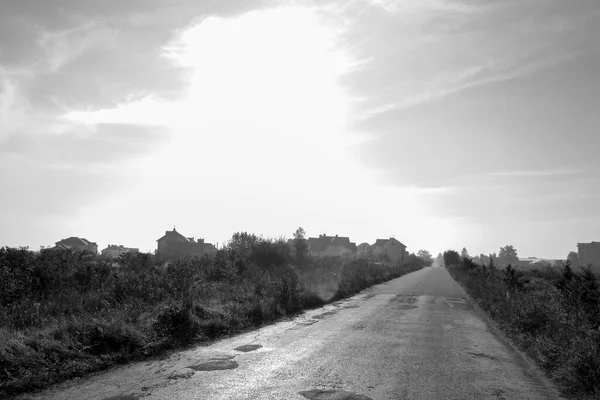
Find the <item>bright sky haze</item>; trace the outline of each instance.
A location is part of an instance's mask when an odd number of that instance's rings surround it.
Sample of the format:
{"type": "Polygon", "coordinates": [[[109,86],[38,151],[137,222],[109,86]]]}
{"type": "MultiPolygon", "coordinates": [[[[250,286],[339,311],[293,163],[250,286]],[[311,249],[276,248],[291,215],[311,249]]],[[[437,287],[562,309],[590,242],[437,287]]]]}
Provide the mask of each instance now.
{"type": "Polygon", "coordinates": [[[435,0],[259,1],[133,0],[120,2],[65,0],[0,0],[0,245],[40,247],[71,236],[84,237],[100,245],[119,244],[154,252],[157,239],[170,229],[214,243],[224,243],[235,231],[248,231],[268,237],[290,236],[299,225],[310,235],[338,234],[358,243],[394,236],[414,252],[423,248],[435,253],[465,247],[473,254],[497,252],[501,246],[514,245],[521,257],[565,258],[578,242],[600,241],[600,3],[596,0],[435,0]]]}

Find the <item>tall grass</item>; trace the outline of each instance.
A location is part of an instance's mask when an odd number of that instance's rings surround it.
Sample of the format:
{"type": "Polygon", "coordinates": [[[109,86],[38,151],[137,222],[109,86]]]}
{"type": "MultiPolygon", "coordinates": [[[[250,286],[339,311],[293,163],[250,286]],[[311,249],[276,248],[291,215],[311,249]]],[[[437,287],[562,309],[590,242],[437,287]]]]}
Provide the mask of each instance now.
{"type": "Polygon", "coordinates": [[[376,263],[372,260],[338,257],[312,258],[304,254],[295,254],[283,240],[270,240],[253,237],[245,244],[243,238],[212,256],[166,261],[149,254],[126,254],[115,262],[95,255],[64,250],[43,250],[37,254],[22,248],[0,248],[0,398],[39,388],[118,363],[150,356],[171,349],[211,339],[274,320],[294,312],[348,296],[370,286],[419,269],[424,265],[413,260],[408,264],[376,263]]]}
{"type": "Polygon", "coordinates": [[[534,360],[561,389],[564,395],[573,398],[600,398],[600,291],[596,275],[588,268],[583,268],[579,274],[575,274],[567,263],[561,268],[547,268],[543,270],[530,270],[523,272],[510,266],[500,270],[493,266],[481,266],[474,263],[468,258],[462,258],[459,264],[447,266],[449,272],[516,343],[523,350],[534,360]]]}

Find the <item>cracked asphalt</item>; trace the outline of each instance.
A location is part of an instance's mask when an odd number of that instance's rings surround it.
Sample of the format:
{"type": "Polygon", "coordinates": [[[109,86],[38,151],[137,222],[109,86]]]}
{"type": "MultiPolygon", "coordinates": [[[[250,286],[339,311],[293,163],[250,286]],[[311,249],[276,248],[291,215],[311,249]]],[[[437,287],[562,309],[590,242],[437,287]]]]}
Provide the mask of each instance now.
{"type": "Polygon", "coordinates": [[[306,312],[293,318],[210,344],[172,354],[164,359],[135,363],[60,385],[41,393],[24,397],[30,399],[95,399],[99,400],[170,399],[315,399],[550,399],[560,398],[556,390],[536,367],[510,345],[484,314],[471,303],[462,289],[443,268],[427,268],[368,289],[349,299],[306,312]]]}

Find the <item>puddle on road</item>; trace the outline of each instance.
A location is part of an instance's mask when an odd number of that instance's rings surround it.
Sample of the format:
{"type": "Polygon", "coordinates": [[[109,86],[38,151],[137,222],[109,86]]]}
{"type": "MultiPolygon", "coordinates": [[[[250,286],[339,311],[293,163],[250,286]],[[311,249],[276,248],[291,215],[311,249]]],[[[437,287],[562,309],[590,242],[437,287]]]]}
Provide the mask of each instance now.
{"type": "Polygon", "coordinates": [[[222,370],[235,369],[240,365],[236,361],[226,360],[213,360],[215,361],[210,361],[202,363],[187,367],[196,371],[209,371],[222,370]]]}
{"type": "Polygon", "coordinates": [[[235,356],[225,355],[219,355],[210,359],[209,361],[203,362],[187,367],[196,371],[209,371],[222,370],[235,369],[240,365],[237,362],[232,360],[235,356]]]}
{"type": "Polygon", "coordinates": [[[310,400],[373,400],[372,398],[356,393],[338,390],[326,390],[314,389],[312,390],[299,392],[299,394],[306,398],[310,400]]]}
{"type": "Polygon", "coordinates": [[[262,347],[262,345],[256,344],[246,344],[248,345],[243,345],[238,347],[233,350],[235,350],[243,352],[250,352],[258,349],[262,347]]]}
{"type": "Polygon", "coordinates": [[[494,356],[489,355],[481,352],[466,352],[469,354],[475,357],[479,357],[486,358],[490,359],[494,361],[498,361],[498,359],[494,356]]]}
{"type": "Polygon", "coordinates": [[[194,374],[194,372],[191,372],[190,370],[190,372],[178,374],[175,374],[167,376],[167,379],[172,380],[187,379],[191,378],[194,374]]]}
{"type": "Polygon", "coordinates": [[[318,320],[305,320],[307,321],[302,321],[298,322],[298,325],[305,326],[309,326],[314,324],[318,322],[318,320]]]}

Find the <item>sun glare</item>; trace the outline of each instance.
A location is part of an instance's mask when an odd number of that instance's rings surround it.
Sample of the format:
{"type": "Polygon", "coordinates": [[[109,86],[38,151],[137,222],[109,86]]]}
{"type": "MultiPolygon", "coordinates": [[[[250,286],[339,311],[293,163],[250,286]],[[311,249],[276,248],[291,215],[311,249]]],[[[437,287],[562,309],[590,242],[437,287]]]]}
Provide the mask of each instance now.
{"type": "MultiPolygon", "coordinates": [[[[163,125],[169,129],[170,141],[168,145],[142,159],[135,160],[137,194],[124,194],[122,199],[114,199],[112,206],[105,202],[107,209],[126,201],[137,201],[139,213],[155,212],[147,199],[165,204],[178,197],[182,208],[199,206],[227,214],[233,225],[223,227],[222,235],[230,234],[229,230],[268,225],[267,230],[282,232],[299,223],[319,229],[335,224],[341,233],[361,232],[368,237],[394,232],[398,215],[389,216],[389,209],[416,209],[415,197],[384,185],[375,171],[366,170],[354,161],[348,148],[357,142],[348,129],[352,99],[338,80],[356,64],[336,41],[341,28],[320,19],[317,13],[305,8],[287,7],[255,11],[231,18],[213,16],[199,20],[179,32],[162,54],[189,74],[189,86],[182,101],[170,103],[151,97],[125,104],[111,110],[72,113],[66,118],[85,123],[110,122],[163,125]],[[322,209],[323,199],[345,199],[333,208],[322,209]]],[[[198,209],[199,220],[212,226],[222,225],[223,218],[198,209]]],[[[410,216],[403,216],[403,222],[420,219],[418,213],[412,212],[410,216]]],[[[171,211],[165,221],[176,218],[171,211]]]]}
{"type": "Polygon", "coordinates": [[[179,39],[166,49],[165,55],[181,66],[190,68],[193,72],[188,96],[180,111],[182,127],[199,126],[209,129],[211,138],[223,138],[229,142],[234,134],[237,143],[246,147],[248,140],[257,145],[263,144],[278,145],[283,137],[290,141],[301,134],[303,140],[296,144],[327,141],[339,132],[345,122],[347,111],[347,97],[337,81],[351,62],[342,51],[334,49],[334,36],[310,11],[293,8],[282,8],[270,10],[254,11],[235,18],[210,17],[200,21],[184,31],[179,39]]]}

